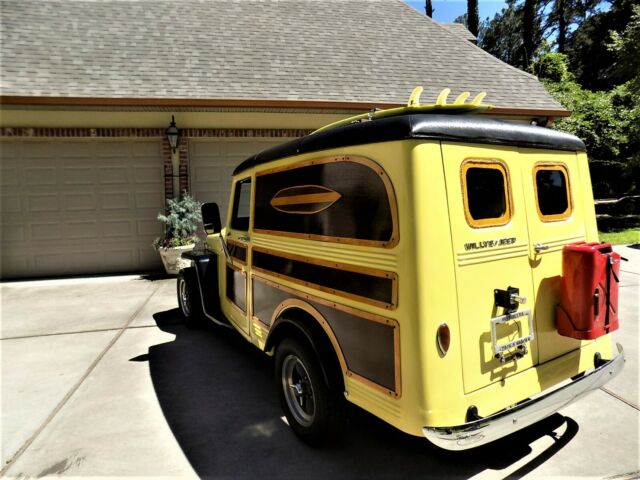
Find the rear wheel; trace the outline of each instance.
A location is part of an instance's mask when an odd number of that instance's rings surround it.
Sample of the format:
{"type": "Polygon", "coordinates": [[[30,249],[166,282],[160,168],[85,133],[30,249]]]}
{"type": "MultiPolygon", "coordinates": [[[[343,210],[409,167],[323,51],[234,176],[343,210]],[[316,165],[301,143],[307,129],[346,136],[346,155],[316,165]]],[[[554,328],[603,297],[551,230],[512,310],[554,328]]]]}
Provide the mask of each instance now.
{"type": "Polygon", "coordinates": [[[198,326],[202,323],[202,304],[195,269],[192,267],[180,270],[177,280],[177,293],[179,309],[185,324],[192,328],[198,326]]]}
{"type": "Polygon", "coordinates": [[[340,428],[343,418],[343,400],[330,391],[323,375],[321,367],[311,349],[297,340],[288,337],[280,343],[277,349],[275,362],[276,368],[275,376],[280,402],[288,422],[293,431],[303,440],[309,444],[316,445],[324,443],[332,437],[340,428]]]}

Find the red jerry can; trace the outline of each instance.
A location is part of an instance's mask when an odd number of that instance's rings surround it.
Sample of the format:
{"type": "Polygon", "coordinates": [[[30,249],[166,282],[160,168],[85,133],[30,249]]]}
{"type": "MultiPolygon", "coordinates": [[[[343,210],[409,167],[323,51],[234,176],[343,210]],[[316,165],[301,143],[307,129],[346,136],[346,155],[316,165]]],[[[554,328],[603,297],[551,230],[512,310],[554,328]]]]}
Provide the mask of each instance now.
{"type": "Polygon", "coordinates": [[[583,340],[597,338],[618,329],[618,288],[620,264],[620,255],[612,251],[610,243],[591,243],[580,242],[566,245],[563,250],[561,303],[556,307],[556,328],[560,335],[583,340]]]}

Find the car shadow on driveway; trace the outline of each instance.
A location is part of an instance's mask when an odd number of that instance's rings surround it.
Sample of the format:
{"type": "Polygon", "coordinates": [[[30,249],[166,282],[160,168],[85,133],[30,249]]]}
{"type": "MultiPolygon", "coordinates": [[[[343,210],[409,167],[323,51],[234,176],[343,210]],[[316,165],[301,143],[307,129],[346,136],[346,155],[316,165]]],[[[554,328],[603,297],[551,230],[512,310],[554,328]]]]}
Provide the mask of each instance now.
{"type": "Polygon", "coordinates": [[[159,403],[170,428],[196,473],[202,477],[230,477],[329,478],[394,478],[400,475],[411,476],[468,478],[487,469],[500,470],[507,468],[532,453],[531,443],[545,436],[553,437],[552,446],[534,456],[508,477],[519,478],[541,465],[566,445],[577,434],[578,426],[572,419],[556,414],[545,420],[492,444],[463,452],[448,452],[429,444],[425,439],[405,434],[355,406],[350,406],[347,432],[337,444],[320,449],[307,446],[297,439],[283,420],[273,379],[272,360],[231,330],[218,327],[191,330],[179,324],[179,313],[177,309],[153,314],[159,328],[176,336],[174,341],[149,347],[148,353],[131,360],[138,361],[148,360],[151,377],[159,403]],[[561,437],[554,432],[564,424],[565,428],[561,437]]]}

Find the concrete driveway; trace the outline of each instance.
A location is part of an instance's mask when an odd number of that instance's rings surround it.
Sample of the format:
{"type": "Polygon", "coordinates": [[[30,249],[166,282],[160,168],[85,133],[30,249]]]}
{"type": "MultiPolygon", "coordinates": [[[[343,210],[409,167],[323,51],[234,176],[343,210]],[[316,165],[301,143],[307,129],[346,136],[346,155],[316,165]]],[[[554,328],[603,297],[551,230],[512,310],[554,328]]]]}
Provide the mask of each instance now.
{"type": "Polygon", "coordinates": [[[640,270],[640,250],[621,247],[620,252],[631,261],[622,265],[622,327],[614,337],[624,345],[628,360],[624,372],[602,389],[552,417],[492,445],[461,453],[441,451],[422,439],[407,436],[355,407],[351,409],[349,432],[340,444],[324,450],[312,449],[297,441],[282,419],[273,384],[271,360],[229,330],[214,328],[194,332],[179,324],[174,279],[149,280],[134,276],[8,283],[0,284],[2,307],[2,474],[11,477],[59,475],[78,476],[128,476],[332,478],[456,477],[460,478],[549,477],[636,477],[639,469],[638,352],[638,305],[640,270]]]}

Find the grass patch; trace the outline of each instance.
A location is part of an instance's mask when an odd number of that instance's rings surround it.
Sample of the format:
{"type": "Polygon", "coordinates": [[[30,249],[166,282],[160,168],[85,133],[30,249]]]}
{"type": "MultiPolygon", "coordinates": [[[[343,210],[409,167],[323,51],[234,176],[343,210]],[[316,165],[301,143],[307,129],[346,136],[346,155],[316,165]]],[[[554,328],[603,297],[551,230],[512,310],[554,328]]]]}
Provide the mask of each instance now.
{"type": "Polygon", "coordinates": [[[629,244],[640,244],[640,215],[636,214],[624,215],[612,215],[605,214],[601,215],[597,215],[597,222],[600,241],[610,243],[614,245],[629,244]]]}
{"type": "Polygon", "coordinates": [[[623,230],[617,231],[599,232],[599,238],[601,242],[607,242],[613,245],[628,244],[636,244],[640,243],[640,229],[634,228],[630,229],[623,230]]]}

